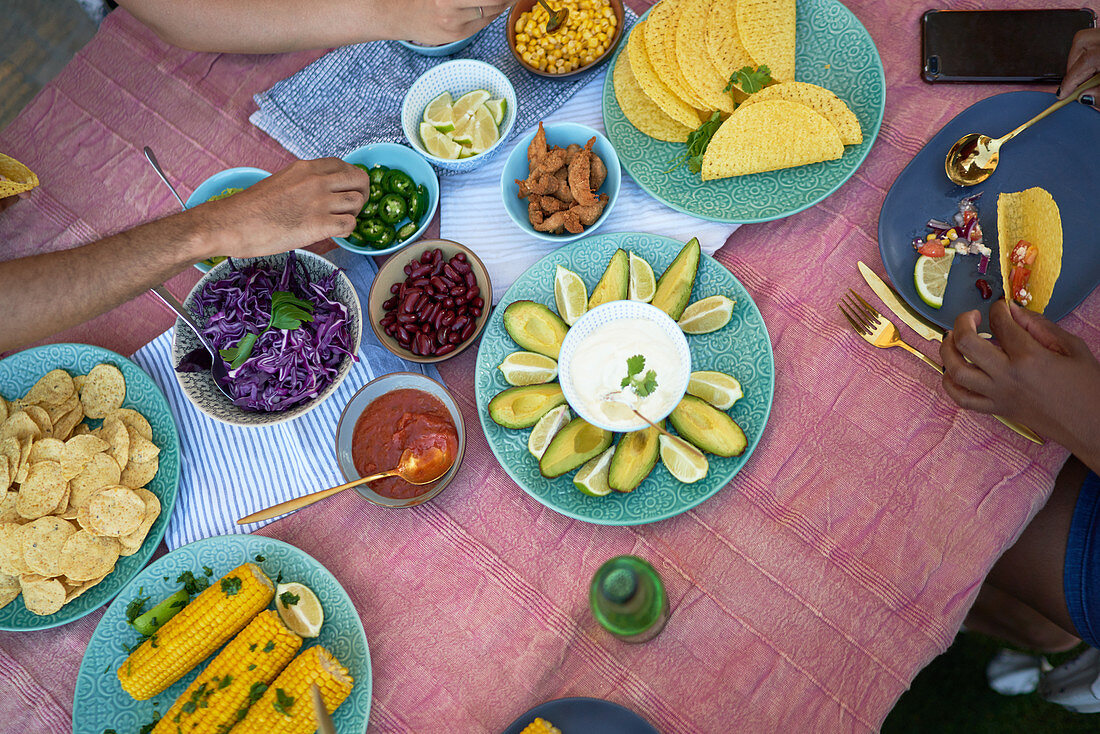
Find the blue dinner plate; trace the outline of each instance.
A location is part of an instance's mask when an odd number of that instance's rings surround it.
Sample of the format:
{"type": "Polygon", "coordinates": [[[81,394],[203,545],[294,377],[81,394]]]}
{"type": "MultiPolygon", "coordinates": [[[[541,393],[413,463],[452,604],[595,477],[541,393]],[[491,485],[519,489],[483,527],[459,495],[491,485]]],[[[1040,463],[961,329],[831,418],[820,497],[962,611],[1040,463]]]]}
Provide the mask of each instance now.
{"type": "MultiPolygon", "coordinates": [[[[110,363],[122,371],[126,384],[126,392],[123,407],[135,409],[146,417],[153,429],[153,442],[160,448],[158,472],[147,487],[161,501],[161,512],[139,550],[131,556],[120,557],[113,571],[102,581],[52,615],[38,616],[26,610],[21,597],[0,609],[0,630],[19,631],[44,629],[68,623],[89,613],[108,602],[147,563],[163,536],[174,507],[179,484],[181,460],[179,436],[165,396],[151,378],[133,362],[110,350],[85,344],[59,343],[24,350],[0,361],[0,393],[9,400],[23,395],[49,370],[63,368],[73,375],[85,374],[99,363],[110,363]]],[[[86,419],[95,428],[101,421],[86,419]]]]}
{"type": "Polygon", "coordinates": [[[596,524],[635,525],[658,521],[685,512],[715,495],[732,480],[752,454],[763,433],[772,405],[775,370],[770,340],[763,318],[746,289],[726,268],[705,253],[701,256],[691,301],[722,294],[737,301],[730,323],[713,333],[687,336],[694,370],[716,370],[733,376],[741,383],[744,395],[728,412],[745,433],[749,443],[741,456],[727,457],[708,455],[709,471],[703,479],[687,485],[676,480],[660,461],[635,491],[594,498],[582,493],[573,486],[574,471],[553,479],[543,477],[527,445],[531,429],[511,430],[498,425],[488,416],[488,401],[508,387],[498,367],[507,355],[522,349],[513,342],[503,326],[503,308],[514,301],[526,299],[544,304],[555,311],[554,280],[557,264],[573,271],[583,279],[591,293],[617,248],[628,250],[646,259],[658,277],[682,249],[684,243],[662,236],[639,233],[607,233],[585,238],[561,247],[532,266],[507,291],[487,323],[478,352],[474,384],[479,416],[488,444],[504,470],[534,499],[564,515],[596,524]]]}
{"type": "MultiPolygon", "coordinates": [[[[854,14],[838,0],[796,0],[796,80],[825,87],[840,97],[858,118],[864,136],[861,144],[846,146],[840,159],[773,171],[703,182],[700,175],[674,163],[685,152],[685,144],[656,140],[639,131],[626,119],[615,96],[611,71],[606,74],[602,103],[604,126],[624,168],[646,192],[669,207],[708,220],[735,223],[762,222],[782,218],[808,208],[832,194],[858,170],[878,135],[885,107],[885,78],[882,63],[872,38],[854,14]]],[[[628,51],[624,41],[608,68],[613,69],[619,55],[628,51]]]]}
{"type": "Polygon", "coordinates": [[[897,178],[883,202],[878,227],[880,252],[886,271],[903,298],[923,316],[945,328],[952,328],[956,317],[967,310],[978,309],[987,324],[989,306],[1003,295],[998,257],[997,200],[999,193],[1021,191],[1038,185],[1051,193],[1060,211],[1064,245],[1061,273],[1044,314],[1054,321],[1073,310],[1100,282],[1100,254],[1091,245],[1096,239],[1096,208],[1100,185],[1100,166],[1082,153],[1081,142],[1100,140],[1100,115],[1080,103],[1068,105],[1004,145],[997,170],[982,184],[964,188],[951,183],[944,170],[945,156],[953,144],[966,133],[979,132],[996,138],[1055,102],[1055,95],[1034,90],[1003,93],[977,102],[954,118],[924,146],[897,178]],[[978,274],[979,256],[955,257],[941,309],[925,304],[916,293],[913,271],[918,256],[911,243],[914,237],[930,233],[925,225],[930,218],[950,221],[961,198],[978,193],[983,195],[977,202],[985,244],[994,250],[986,275],[978,274]],[[983,301],[975,283],[981,276],[992,286],[993,297],[983,301]]]}
{"type": "Polygon", "coordinates": [[[88,645],[76,681],[73,710],[73,734],[101,734],[110,728],[119,732],[136,732],[166,712],[208,663],[204,661],[160,695],[138,702],[122,689],[116,672],[128,655],[123,645],[133,645],[140,637],[126,620],[126,607],[139,593],[161,601],[181,588],[176,579],[184,570],[201,575],[204,566],[211,568],[213,581],[246,562],[257,563],[274,581],[281,575],[285,582],[301,582],[316,594],[326,615],[318,638],[304,641],[303,650],[316,643],[325,646],[349,671],[356,683],[350,695],[332,715],[337,732],[364,732],[368,724],[372,686],[370,656],[364,629],[352,601],[334,576],[320,563],[300,549],[279,540],[253,535],[216,536],[183,546],[153,562],[130,582],[102,617],[88,645]]]}
{"type": "Polygon", "coordinates": [[[518,734],[537,717],[543,718],[567,734],[575,732],[598,732],[602,734],[658,734],[658,730],[639,715],[621,705],[601,699],[584,697],[569,697],[550,701],[534,707],[519,717],[502,734],[518,734]]]}

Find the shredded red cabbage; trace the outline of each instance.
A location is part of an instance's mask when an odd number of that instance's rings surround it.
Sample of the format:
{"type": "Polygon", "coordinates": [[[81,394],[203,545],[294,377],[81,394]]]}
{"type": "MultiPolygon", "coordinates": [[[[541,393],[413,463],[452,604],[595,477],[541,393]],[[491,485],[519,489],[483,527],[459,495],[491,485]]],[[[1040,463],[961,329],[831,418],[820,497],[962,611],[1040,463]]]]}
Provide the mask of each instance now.
{"type": "MultiPolygon", "coordinates": [[[[204,333],[219,350],[234,347],[246,333],[261,334],[247,360],[230,373],[229,391],[236,405],[248,411],[263,412],[281,411],[317,396],[336,378],[339,366],[346,355],[353,357],[347,307],[332,298],[337,270],[313,283],[299,269],[295,253],[291,252],[282,271],[265,265],[248,265],[232,271],[227,277],[207,283],[194,301],[200,323],[206,314],[204,333]],[[314,304],[313,322],[305,322],[296,330],[272,329],[264,331],[271,319],[271,300],[273,291],[287,291],[314,304]]],[[[181,371],[194,371],[196,361],[188,354],[177,368],[181,371]]]]}

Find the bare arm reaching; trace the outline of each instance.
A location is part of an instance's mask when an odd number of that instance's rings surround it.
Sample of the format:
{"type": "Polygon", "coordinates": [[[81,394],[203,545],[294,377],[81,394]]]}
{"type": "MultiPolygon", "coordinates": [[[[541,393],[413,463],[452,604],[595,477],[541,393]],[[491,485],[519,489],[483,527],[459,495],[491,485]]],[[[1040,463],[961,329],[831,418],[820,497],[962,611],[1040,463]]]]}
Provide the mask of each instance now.
{"type": "Polygon", "coordinates": [[[441,44],[465,38],[488,24],[515,0],[315,0],[311,2],[293,2],[289,0],[188,0],[121,0],[119,4],[153,30],[167,43],[197,51],[233,53],[272,53],[325,48],[385,39],[411,40],[427,44],[441,44]]]}
{"type": "Polygon", "coordinates": [[[131,299],[197,261],[218,255],[249,257],[280,252],[351,232],[369,191],[369,174],[336,158],[297,162],[236,195],[149,223],[81,247],[0,263],[0,312],[5,316],[0,331],[0,352],[37,340],[107,311],[131,299]]]}

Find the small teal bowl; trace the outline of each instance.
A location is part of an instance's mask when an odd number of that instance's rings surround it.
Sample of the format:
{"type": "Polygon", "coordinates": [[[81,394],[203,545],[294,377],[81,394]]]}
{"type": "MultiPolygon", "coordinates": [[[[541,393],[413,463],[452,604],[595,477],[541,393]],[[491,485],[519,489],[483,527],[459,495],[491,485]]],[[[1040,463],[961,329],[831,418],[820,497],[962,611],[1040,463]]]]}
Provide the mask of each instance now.
{"type": "Polygon", "coordinates": [[[608,195],[608,201],[600,217],[582,232],[577,234],[568,233],[554,234],[538,231],[530,224],[527,200],[519,198],[516,179],[527,180],[529,173],[527,148],[537,133],[537,128],[517,141],[503,168],[501,176],[501,189],[505,209],[517,226],[532,237],[552,243],[564,244],[590,235],[605,222],[617,200],[621,185],[621,168],[618,156],[609,140],[602,134],[592,128],[574,123],[561,123],[544,126],[548,146],[556,145],[563,148],[574,142],[583,147],[594,135],[597,139],[592,149],[603,161],[607,170],[607,177],[596,193],[608,195]]]}
{"type": "MultiPolygon", "coordinates": [[[[245,189],[272,174],[262,169],[251,167],[236,167],[221,171],[209,177],[198,186],[187,199],[186,204],[187,209],[193,208],[228,189],[235,188],[245,189]]],[[[204,273],[208,272],[212,266],[209,262],[203,261],[194,265],[195,268],[204,273]]]]}
{"type": "Polygon", "coordinates": [[[378,164],[390,168],[401,170],[408,174],[417,185],[424,184],[428,191],[429,203],[427,212],[422,219],[419,227],[410,238],[393,244],[386,248],[377,249],[355,245],[343,237],[331,238],[341,247],[355,253],[371,255],[385,255],[399,250],[420,238],[434,217],[438,207],[440,194],[438,177],[430,164],[414,150],[402,145],[391,143],[378,143],[361,147],[347,154],[341,159],[349,163],[365,165],[369,168],[378,164]]]}
{"type": "Polygon", "coordinates": [[[462,50],[471,44],[477,37],[481,31],[479,31],[463,39],[446,44],[435,46],[430,46],[420,45],[407,41],[397,41],[398,44],[420,55],[428,57],[442,57],[452,55],[462,50]]]}
{"type": "Polygon", "coordinates": [[[516,118],[517,99],[514,88],[505,74],[487,63],[470,59],[460,59],[442,63],[429,69],[416,80],[406,94],[402,108],[402,129],[410,145],[434,165],[440,168],[460,172],[466,172],[476,169],[492,158],[503,146],[504,141],[509,137],[516,118]],[[477,89],[487,90],[493,98],[504,98],[506,102],[504,117],[499,127],[499,138],[495,144],[480,154],[467,158],[455,160],[440,158],[429,153],[421,141],[419,130],[425,108],[435,98],[444,92],[450,92],[455,100],[464,94],[477,89]]]}

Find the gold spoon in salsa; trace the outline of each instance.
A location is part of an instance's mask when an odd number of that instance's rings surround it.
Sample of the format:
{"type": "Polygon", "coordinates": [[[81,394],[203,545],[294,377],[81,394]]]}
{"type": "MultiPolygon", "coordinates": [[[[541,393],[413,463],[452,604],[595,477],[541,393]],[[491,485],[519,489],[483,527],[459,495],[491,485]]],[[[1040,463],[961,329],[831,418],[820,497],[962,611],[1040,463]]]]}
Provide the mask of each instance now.
{"type": "Polygon", "coordinates": [[[438,480],[454,465],[454,456],[437,445],[424,447],[410,446],[402,452],[398,466],[394,469],[366,476],[341,485],[309,494],[277,504],[239,519],[236,523],[242,525],[269,519],[298,510],[350,488],[391,476],[397,476],[413,485],[425,485],[438,480]]]}

